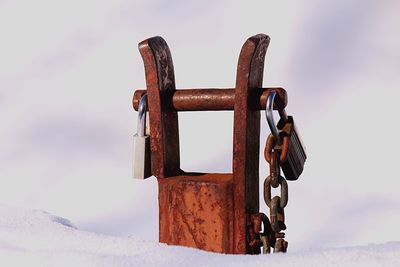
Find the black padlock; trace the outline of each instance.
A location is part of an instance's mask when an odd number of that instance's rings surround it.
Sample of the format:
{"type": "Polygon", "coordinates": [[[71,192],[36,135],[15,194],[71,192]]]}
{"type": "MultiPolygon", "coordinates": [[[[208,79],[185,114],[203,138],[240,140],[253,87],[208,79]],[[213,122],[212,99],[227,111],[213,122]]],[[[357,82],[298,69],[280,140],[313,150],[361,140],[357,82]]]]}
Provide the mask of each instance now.
{"type": "Polygon", "coordinates": [[[271,133],[275,140],[275,149],[280,149],[284,160],[280,162],[281,167],[285,177],[288,180],[297,180],[303,171],[305,162],[307,157],[305,149],[293,120],[293,116],[287,116],[284,109],[279,110],[280,119],[276,127],[273,116],[273,105],[276,92],[271,92],[267,99],[266,112],[267,121],[271,130],[271,133]]]}

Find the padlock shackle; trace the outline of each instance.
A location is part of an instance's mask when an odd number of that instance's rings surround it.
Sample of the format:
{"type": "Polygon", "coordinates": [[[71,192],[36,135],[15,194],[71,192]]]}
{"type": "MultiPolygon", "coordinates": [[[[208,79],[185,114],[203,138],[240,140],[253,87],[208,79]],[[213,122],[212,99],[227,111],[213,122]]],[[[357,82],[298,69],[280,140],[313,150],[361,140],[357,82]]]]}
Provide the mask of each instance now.
{"type": "MultiPolygon", "coordinates": [[[[274,91],[272,91],[269,95],[267,99],[266,107],[265,112],[268,124],[272,134],[274,137],[277,144],[281,143],[281,138],[280,138],[278,130],[274,121],[273,110],[273,105],[275,97],[277,93],[274,91]]],[[[282,111],[279,111],[280,115],[284,115],[283,116],[287,113],[283,111],[284,113],[281,114],[282,111]]]]}
{"type": "Polygon", "coordinates": [[[147,94],[145,94],[141,97],[138,110],[137,133],[137,135],[142,137],[145,136],[146,124],[147,103],[147,94]]]}

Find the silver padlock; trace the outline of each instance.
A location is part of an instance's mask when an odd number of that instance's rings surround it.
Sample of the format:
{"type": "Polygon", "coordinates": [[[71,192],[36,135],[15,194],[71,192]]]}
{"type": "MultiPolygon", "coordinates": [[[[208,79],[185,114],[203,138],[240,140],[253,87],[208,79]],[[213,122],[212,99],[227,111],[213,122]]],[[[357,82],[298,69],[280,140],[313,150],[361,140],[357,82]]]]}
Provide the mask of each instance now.
{"type": "Polygon", "coordinates": [[[147,102],[147,93],[141,97],[138,109],[138,117],[137,132],[133,138],[134,143],[133,150],[133,178],[138,179],[143,179],[147,178],[151,176],[151,161],[150,140],[150,136],[146,132],[146,124],[147,102]]]}

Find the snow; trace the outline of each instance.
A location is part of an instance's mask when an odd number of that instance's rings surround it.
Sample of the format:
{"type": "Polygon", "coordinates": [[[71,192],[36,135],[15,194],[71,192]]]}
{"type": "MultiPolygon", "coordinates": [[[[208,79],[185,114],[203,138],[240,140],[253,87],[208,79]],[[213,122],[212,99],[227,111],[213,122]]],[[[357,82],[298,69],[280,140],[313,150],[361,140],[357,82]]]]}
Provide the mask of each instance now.
{"type": "Polygon", "coordinates": [[[395,242],[354,247],[316,249],[284,254],[258,255],[254,256],[246,255],[225,255],[206,252],[195,249],[173,246],[143,240],[133,237],[120,237],[98,234],[77,229],[69,220],[38,210],[11,207],[2,205],[0,209],[0,266],[155,266],[274,266],[363,266],[400,266],[400,242],[395,242]]]}

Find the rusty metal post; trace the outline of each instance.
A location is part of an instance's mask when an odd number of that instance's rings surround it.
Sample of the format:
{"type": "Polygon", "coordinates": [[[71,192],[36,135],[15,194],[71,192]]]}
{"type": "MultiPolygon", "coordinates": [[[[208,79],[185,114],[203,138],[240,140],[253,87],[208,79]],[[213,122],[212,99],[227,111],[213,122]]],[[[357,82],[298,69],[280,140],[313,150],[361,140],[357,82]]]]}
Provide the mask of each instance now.
{"type": "Polygon", "coordinates": [[[269,37],[263,34],[259,34],[248,39],[243,46],[239,58],[237,70],[235,98],[234,121],[233,154],[233,176],[234,198],[234,253],[239,254],[252,253],[247,241],[247,221],[251,215],[259,212],[259,154],[260,114],[259,110],[254,108],[257,102],[255,96],[258,88],[262,87],[265,54],[269,43],[269,37]]]}
{"type": "Polygon", "coordinates": [[[166,98],[175,91],[175,79],[172,59],[170,51],[164,39],[160,37],[155,37],[142,41],[139,45],[139,50],[143,59],[145,69],[146,83],[148,99],[150,126],[152,174],[160,179],[170,176],[178,175],[180,172],[179,135],[177,112],[171,110],[167,105],[166,98]]]}

